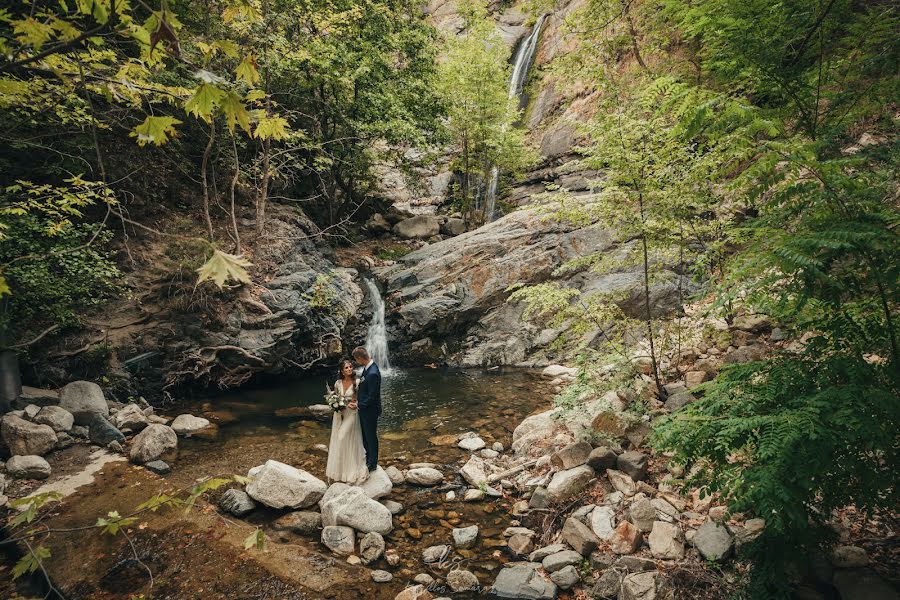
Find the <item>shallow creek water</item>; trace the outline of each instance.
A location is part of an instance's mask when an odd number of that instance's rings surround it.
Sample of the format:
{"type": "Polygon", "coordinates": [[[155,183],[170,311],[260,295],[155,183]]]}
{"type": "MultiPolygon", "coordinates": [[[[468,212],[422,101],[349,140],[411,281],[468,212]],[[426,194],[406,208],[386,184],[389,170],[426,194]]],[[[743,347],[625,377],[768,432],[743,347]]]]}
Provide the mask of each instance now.
{"type": "MultiPolygon", "coordinates": [[[[476,430],[489,446],[497,440],[508,448],[513,430],[525,416],[548,406],[551,396],[547,384],[533,371],[513,370],[487,372],[395,369],[383,382],[384,412],[379,424],[381,466],[394,465],[402,469],[411,462],[434,462],[445,475],[445,485],[432,488],[396,485],[389,498],[403,504],[406,510],[394,517],[394,529],[385,539],[387,548],[399,551],[401,563],[390,568],[383,558],[365,568],[349,566],[343,559],[330,555],[317,539],[276,531],[271,523],[285,513],[261,508],[223,528],[212,507],[175,521],[153,517],[144,529],[134,531],[135,545],[157,577],[152,588],[143,569],[131,563],[129,547],[120,541],[84,539],[67,543],[53,558],[57,580],[66,585],[71,597],[145,598],[392,598],[419,573],[428,573],[440,580],[455,566],[473,571],[486,591],[503,563],[509,560],[502,531],[515,519],[510,513],[513,497],[474,503],[446,500],[446,492],[455,488],[459,497],[465,486],[457,471],[469,455],[455,444],[457,434],[476,430]],[[451,529],[475,524],[481,529],[477,544],[472,550],[455,550],[442,566],[425,566],[421,552],[430,545],[452,544],[451,529]],[[241,550],[241,542],[258,525],[270,537],[265,552],[241,550]],[[385,569],[395,574],[392,583],[375,584],[368,569],[385,569]]],[[[218,425],[212,435],[179,440],[179,454],[169,475],[159,479],[143,469],[122,463],[106,468],[97,482],[64,502],[53,525],[60,527],[84,523],[114,508],[123,513],[165,487],[186,487],[199,477],[244,473],[270,458],[302,468],[324,480],[326,454],[315,446],[328,443],[331,423],[293,417],[291,408],[321,403],[326,382],[337,378],[322,376],[267,389],[241,390],[162,412],[171,416],[184,412],[205,416],[218,425]]],[[[449,595],[449,589],[434,589],[434,596],[449,595]]],[[[484,594],[453,595],[458,598],[484,594]]]]}

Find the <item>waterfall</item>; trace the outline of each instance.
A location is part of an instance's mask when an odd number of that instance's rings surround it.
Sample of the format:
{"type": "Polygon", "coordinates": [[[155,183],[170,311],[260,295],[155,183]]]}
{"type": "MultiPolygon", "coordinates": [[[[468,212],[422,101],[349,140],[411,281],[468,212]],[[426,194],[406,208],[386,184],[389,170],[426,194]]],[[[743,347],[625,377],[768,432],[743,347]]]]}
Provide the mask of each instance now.
{"type": "MultiPolygon", "coordinates": [[[[515,56],[513,70],[509,81],[508,98],[518,98],[521,105],[521,96],[531,66],[537,50],[539,35],[547,15],[545,14],[538,19],[531,32],[519,46],[515,56]]],[[[488,222],[493,221],[496,210],[496,204],[499,181],[499,170],[496,165],[491,168],[489,180],[485,188],[484,202],[485,206],[485,217],[488,222]]]]}
{"type": "Polygon", "coordinates": [[[390,369],[387,334],[385,322],[385,304],[376,285],[369,279],[364,280],[369,293],[373,309],[372,319],[368,329],[365,345],[372,359],[376,362],[383,373],[387,373],[390,369]]]}

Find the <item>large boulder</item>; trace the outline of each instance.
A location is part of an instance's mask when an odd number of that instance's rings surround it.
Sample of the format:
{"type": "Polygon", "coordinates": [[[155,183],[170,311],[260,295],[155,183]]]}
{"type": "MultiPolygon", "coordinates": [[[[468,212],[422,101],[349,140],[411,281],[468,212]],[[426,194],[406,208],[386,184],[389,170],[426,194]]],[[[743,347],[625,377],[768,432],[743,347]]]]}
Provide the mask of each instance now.
{"type": "Polygon", "coordinates": [[[73,414],[76,425],[89,425],[94,415],[98,414],[104,417],[109,417],[109,408],[101,389],[96,383],[85,381],[75,381],[64,386],[60,393],[60,407],[73,414]]]}
{"type": "Polygon", "coordinates": [[[527,452],[530,447],[536,442],[545,440],[551,438],[556,429],[559,427],[559,422],[555,415],[555,411],[549,410],[525,418],[513,431],[512,444],[513,451],[520,454],[527,452]]]}
{"type": "Polygon", "coordinates": [[[900,595],[892,585],[883,579],[873,570],[866,568],[855,568],[853,569],[841,569],[836,572],[833,579],[833,584],[840,594],[841,600],[898,600],[900,595]]]}
{"type": "Polygon", "coordinates": [[[161,459],[171,460],[177,452],[178,443],[176,434],[170,427],[160,424],[151,424],[132,439],[129,455],[130,460],[137,464],[144,464],[161,459]]]}
{"type": "Polygon", "coordinates": [[[50,405],[41,408],[33,420],[34,423],[50,426],[56,432],[67,432],[71,430],[74,424],[74,416],[68,411],[58,406],[50,405]]]}
{"type": "Polygon", "coordinates": [[[707,560],[716,561],[727,557],[730,553],[733,547],[733,538],[725,526],[720,525],[716,523],[711,519],[707,519],[695,533],[692,542],[701,554],[707,560]]]}
{"type": "Polygon", "coordinates": [[[376,499],[386,496],[392,491],[393,485],[389,476],[381,466],[377,466],[376,470],[369,473],[368,477],[364,483],[360,486],[369,498],[376,499]]]}
{"type": "Polygon", "coordinates": [[[204,429],[210,425],[210,421],[204,418],[188,414],[181,414],[176,417],[171,424],[172,429],[179,435],[190,435],[204,429]]]}
{"type": "Polygon", "coordinates": [[[551,464],[561,469],[571,469],[586,464],[591,454],[592,448],[589,443],[583,441],[571,444],[561,449],[551,457],[551,464]]]}
{"type": "Polygon", "coordinates": [[[324,494],[321,498],[320,505],[324,525],[345,525],[363,533],[376,532],[383,535],[388,534],[393,528],[392,515],[389,509],[382,504],[368,497],[363,489],[357,486],[351,486],[341,483],[334,483],[324,494]]]}
{"type": "Polygon", "coordinates": [[[529,566],[514,566],[501,569],[491,589],[492,593],[500,598],[540,600],[554,600],[557,596],[557,587],[554,583],[546,581],[535,569],[529,566]]]}
{"type": "Polygon", "coordinates": [[[12,455],[34,455],[41,456],[47,453],[57,445],[58,439],[55,431],[49,425],[31,423],[15,415],[10,414],[3,417],[0,427],[0,435],[12,455]]]}
{"type": "Polygon", "coordinates": [[[685,552],[682,533],[680,529],[676,524],[659,521],[655,521],[653,525],[650,533],[648,537],[648,543],[652,556],[655,558],[666,560],[679,560],[684,558],[685,552]]]}
{"type": "Polygon", "coordinates": [[[149,426],[149,420],[139,405],[131,403],[120,410],[111,418],[113,423],[119,430],[127,430],[133,432],[138,432],[149,426]]]}
{"type": "Polygon", "coordinates": [[[417,215],[399,222],[394,227],[394,232],[400,237],[408,239],[425,239],[430,238],[436,235],[440,232],[440,221],[437,217],[430,215],[417,215]]]}
{"type": "Polygon", "coordinates": [[[89,424],[89,438],[91,442],[100,446],[104,447],[113,442],[124,443],[126,437],[103,416],[99,414],[94,414],[89,424]]]}
{"type": "Polygon", "coordinates": [[[475,487],[480,487],[488,484],[488,479],[493,470],[489,464],[483,459],[476,455],[471,455],[469,459],[460,470],[460,475],[471,485],[475,487]]]}
{"type": "Polygon", "coordinates": [[[307,472],[274,460],[268,460],[265,464],[252,470],[248,476],[253,479],[246,488],[247,493],[255,500],[270,507],[280,509],[288,508],[297,509],[306,508],[315,504],[321,499],[327,488],[324,482],[307,472]]]}
{"type": "Polygon", "coordinates": [[[15,455],[11,457],[6,463],[6,468],[10,475],[16,478],[25,479],[46,479],[51,473],[50,465],[42,457],[34,455],[24,456],[15,455]]]}
{"type": "Polygon", "coordinates": [[[594,470],[585,465],[574,468],[557,472],[553,477],[547,487],[548,495],[555,501],[561,501],[571,497],[580,492],[594,476],[594,470]]]}
{"type": "Polygon", "coordinates": [[[597,549],[600,543],[599,539],[589,527],[574,517],[569,517],[565,523],[562,532],[562,539],[583,556],[587,556],[593,551],[597,549]]]}

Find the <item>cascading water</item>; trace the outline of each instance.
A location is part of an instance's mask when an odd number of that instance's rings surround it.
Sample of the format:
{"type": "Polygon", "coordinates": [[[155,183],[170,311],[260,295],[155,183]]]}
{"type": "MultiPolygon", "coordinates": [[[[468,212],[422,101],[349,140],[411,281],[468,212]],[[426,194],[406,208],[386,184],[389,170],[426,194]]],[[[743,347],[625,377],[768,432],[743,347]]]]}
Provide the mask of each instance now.
{"type": "Polygon", "coordinates": [[[385,322],[385,305],[377,287],[370,279],[364,281],[369,293],[373,308],[373,314],[368,330],[365,346],[371,357],[383,373],[387,373],[390,369],[387,334],[385,322]]]}
{"type": "MultiPolygon", "coordinates": [[[[537,21],[529,36],[520,44],[515,57],[513,70],[509,80],[508,98],[518,98],[521,105],[521,95],[537,50],[539,35],[547,15],[542,15],[537,21]]],[[[484,200],[485,208],[484,212],[487,222],[493,221],[495,214],[499,180],[499,170],[497,166],[493,166],[485,189],[484,200]]]]}

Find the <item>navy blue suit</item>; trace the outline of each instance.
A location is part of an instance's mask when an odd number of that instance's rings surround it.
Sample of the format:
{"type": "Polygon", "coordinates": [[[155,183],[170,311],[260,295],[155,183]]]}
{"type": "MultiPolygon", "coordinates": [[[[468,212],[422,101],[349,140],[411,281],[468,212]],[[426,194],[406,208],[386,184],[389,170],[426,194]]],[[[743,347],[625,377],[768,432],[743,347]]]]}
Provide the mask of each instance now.
{"type": "Polygon", "coordinates": [[[377,426],[378,418],[382,412],[381,389],[381,374],[377,365],[373,363],[368,367],[363,369],[361,376],[362,380],[357,388],[357,401],[367,467],[371,471],[377,467],[378,457],[378,447],[377,426]]]}

